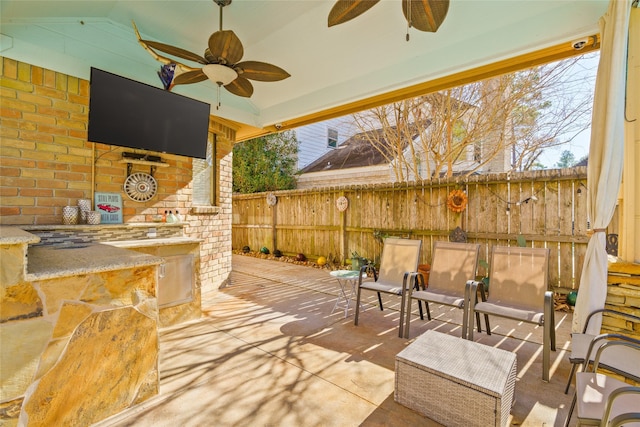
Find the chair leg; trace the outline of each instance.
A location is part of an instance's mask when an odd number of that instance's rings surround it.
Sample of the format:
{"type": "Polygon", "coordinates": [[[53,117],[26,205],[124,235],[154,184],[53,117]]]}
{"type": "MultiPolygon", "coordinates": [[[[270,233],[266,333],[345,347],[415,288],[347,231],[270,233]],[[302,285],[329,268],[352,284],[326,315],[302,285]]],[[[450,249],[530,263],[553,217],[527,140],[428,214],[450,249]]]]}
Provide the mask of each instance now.
{"type": "Polygon", "coordinates": [[[383,311],[383,305],[380,292],[377,292],[377,295],[378,297],[380,310],[383,311]]]}
{"type": "MultiPolygon", "coordinates": [[[[485,288],[485,284],[483,282],[479,282],[478,285],[481,295],[481,299],[484,303],[487,299],[487,296],[485,288]]],[[[491,330],[489,322],[489,315],[485,313],[484,315],[485,321],[485,325],[487,333],[487,335],[491,335],[491,330]]],[[[477,331],[481,332],[479,327],[477,331]]]]}
{"type": "Polygon", "coordinates": [[[573,397],[572,401],[567,417],[565,424],[565,427],[569,427],[570,422],[577,400],[577,393],[574,393],[574,397],[573,397]]]}
{"type": "Polygon", "coordinates": [[[488,314],[484,314],[485,320],[485,324],[487,335],[491,335],[491,330],[489,322],[489,318],[488,314]]]}
{"type": "Polygon", "coordinates": [[[461,308],[463,310],[462,333],[462,338],[465,339],[469,338],[469,333],[468,329],[473,329],[473,326],[470,326],[473,322],[471,315],[471,311],[477,301],[477,283],[473,281],[467,281],[465,285],[464,296],[464,300],[463,304],[461,308]]]}
{"type": "Polygon", "coordinates": [[[358,284],[357,290],[356,305],[355,309],[354,324],[356,327],[358,324],[359,312],[361,296],[361,288],[358,284]]]}
{"type": "Polygon", "coordinates": [[[477,298],[469,298],[468,302],[467,311],[467,318],[469,319],[469,323],[467,326],[468,330],[466,339],[473,341],[473,337],[474,331],[472,318],[476,317],[477,319],[478,314],[475,310],[475,306],[477,298]]]}
{"type": "Polygon", "coordinates": [[[549,382],[550,356],[550,348],[555,349],[555,335],[553,307],[553,294],[550,292],[546,292],[544,300],[544,322],[543,326],[544,330],[543,345],[543,382],[549,382]]]}
{"type": "Polygon", "coordinates": [[[549,382],[550,355],[550,334],[549,330],[550,328],[545,321],[544,330],[543,355],[543,370],[542,374],[544,382],[549,382]]]}
{"type": "MultiPolygon", "coordinates": [[[[410,323],[411,312],[412,300],[413,299],[409,298],[408,299],[406,307],[406,311],[405,313],[401,313],[400,320],[401,322],[404,321],[404,332],[403,337],[408,339],[409,335],[410,323]],[[402,314],[404,314],[404,319],[402,318],[402,314]]],[[[420,302],[418,300],[418,306],[420,306],[420,302]]]]}
{"type": "Polygon", "coordinates": [[[400,294],[401,302],[400,314],[399,319],[398,336],[402,339],[405,335],[404,331],[405,323],[404,319],[406,309],[410,313],[410,300],[408,301],[409,309],[407,309],[407,298],[411,299],[410,298],[410,289],[407,289],[407,281],[411,282],[414,278],[412,274],[405,273],[403,282],[402,293],[400,294]]]}
{"type": "Polygon", "coordinates": [[[551,349],[552,351],[556,351],[556,340],[555,321],[555,309],[554,311],[553,300],[551,303],[551,349]]]}
{"type": "MultiPolygon", "coordinates": [[[[422,305],[420,301],[418,301],[418,305],[420,317],[421,320],[424,320],[424,315],[422,305]]],[[[426,307],[426,302],[425,305],[426,307]]],[[[428,310],[428,307],[427,308],[428,310]]]]}
{"type": "Polygon", "coordinates": [[[573,362],[572,367],[568,380],[565,390],[564,394],[568,394],[568,392],[577,367],[577,364],[573,362]]]}

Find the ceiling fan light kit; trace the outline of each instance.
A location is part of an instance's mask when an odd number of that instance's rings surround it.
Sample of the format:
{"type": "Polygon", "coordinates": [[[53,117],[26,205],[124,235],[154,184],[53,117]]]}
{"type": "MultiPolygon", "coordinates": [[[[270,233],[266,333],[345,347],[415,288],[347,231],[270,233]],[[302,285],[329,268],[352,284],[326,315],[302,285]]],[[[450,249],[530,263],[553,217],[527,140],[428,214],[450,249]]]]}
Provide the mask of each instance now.
{"type": "Polygon", "coordinates": [[[202,69],[203,73],[212,81],[219,85],[225,86],[230,83],[238,77],[238,73],[232,68],[223,65],[217,64],[206,64],[202,69]]]}

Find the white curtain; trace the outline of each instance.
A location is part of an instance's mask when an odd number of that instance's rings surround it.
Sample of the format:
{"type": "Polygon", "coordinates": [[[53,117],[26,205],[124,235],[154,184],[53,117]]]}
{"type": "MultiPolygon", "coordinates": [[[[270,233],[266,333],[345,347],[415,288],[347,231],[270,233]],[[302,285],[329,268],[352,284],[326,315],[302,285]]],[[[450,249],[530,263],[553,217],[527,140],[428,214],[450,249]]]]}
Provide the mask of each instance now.
{"type": "MultiPolygon", "coordinates": [[[[587,316],[591,311],[604,307],[607,291],[607,268],[606,237],[605,230],[613,215],[621,182],[623,161],[624,133],[624,119],[628,34],[629,22],[632,0],[610,0],[607,13],[600,19],[601,49],[595,88],[587,178],[587,209],[594,233],[588,243],[573,320],[572,331],[581,333],[587,316]]],[[[601,326],[601,315],[590,321],[588,333],[599,334],[601,326]]]]}

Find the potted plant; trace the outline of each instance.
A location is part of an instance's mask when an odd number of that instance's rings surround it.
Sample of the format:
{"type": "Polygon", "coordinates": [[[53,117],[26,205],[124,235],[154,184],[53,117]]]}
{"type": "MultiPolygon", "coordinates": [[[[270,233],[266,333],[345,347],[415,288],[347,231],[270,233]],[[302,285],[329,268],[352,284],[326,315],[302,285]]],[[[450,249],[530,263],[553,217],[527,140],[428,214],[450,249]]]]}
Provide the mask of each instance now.
{"type": "Polygon", "coordinates": [[[351,269],[355,271],[359,271],[362,266],[366,265],[366,258],[361,257],[358,253],[357,251],[352,251],[351,258],[351,269]]]}

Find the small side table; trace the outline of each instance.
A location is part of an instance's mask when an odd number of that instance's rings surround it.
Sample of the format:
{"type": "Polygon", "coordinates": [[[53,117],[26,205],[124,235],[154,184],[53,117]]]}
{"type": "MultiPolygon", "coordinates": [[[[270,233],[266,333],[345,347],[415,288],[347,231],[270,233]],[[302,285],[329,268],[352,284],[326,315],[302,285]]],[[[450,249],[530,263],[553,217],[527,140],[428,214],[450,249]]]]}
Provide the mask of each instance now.
{"type": "MultiPolygon", "coordinates": [[[[340,286],[339,293],[331,313],[332,313],[338,308],[344,308],[345,314],[345,318],[348,317],[348,311],[350,306],[350,302],[353,298],[355,294],[360,272],[353,270],[337,270],[329,272],[331,276],[336,278],[340,286]]],[[[366,277],[363,273],[363,278],[366,277]]]]}

